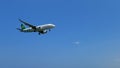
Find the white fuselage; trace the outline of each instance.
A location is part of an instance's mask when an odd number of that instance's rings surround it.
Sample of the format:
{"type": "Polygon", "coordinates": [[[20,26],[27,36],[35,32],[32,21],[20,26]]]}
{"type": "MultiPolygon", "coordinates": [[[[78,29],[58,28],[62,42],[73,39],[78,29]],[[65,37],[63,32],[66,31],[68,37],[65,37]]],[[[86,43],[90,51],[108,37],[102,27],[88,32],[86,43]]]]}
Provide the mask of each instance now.
{"type": "Polygon", "coordinates": [[[51,29],[55,27],[55,25],[53,24],[46,24],[42,25],[36,26],[36,30],[31,28],[32,27],[27,28],[22,30],[22,32],[38,32],[51,29]]]}

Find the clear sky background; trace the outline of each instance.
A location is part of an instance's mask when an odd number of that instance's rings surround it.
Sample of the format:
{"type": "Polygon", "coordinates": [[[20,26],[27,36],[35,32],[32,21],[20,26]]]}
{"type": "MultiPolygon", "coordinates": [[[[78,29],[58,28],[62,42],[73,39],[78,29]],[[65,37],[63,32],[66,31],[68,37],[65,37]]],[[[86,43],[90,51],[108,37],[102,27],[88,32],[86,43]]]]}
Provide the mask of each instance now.
{"type": "Polygon", "coordinates": [[[120,1],[118,0],[0,0],[0,68],[120,68],[120,1]],[[15,29],[19,27],[21,23],[17,20],[20,18],[34,25],[39,25],[48,23],[52,23],[56,25],[56,28],[44,35],[40,36],[36,33],[22,33],[15,29]]]}

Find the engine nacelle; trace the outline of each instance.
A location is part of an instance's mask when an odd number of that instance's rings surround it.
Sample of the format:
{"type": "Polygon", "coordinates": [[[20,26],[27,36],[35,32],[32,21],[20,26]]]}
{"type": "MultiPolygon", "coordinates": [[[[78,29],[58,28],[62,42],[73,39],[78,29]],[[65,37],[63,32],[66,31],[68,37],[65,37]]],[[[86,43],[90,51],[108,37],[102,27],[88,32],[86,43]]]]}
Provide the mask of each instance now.
{"type": "Polygon", "coordinates": [[[39,33],[44,34],[48,32],[47,30],[44,30],[39,33]]]}
{"type": "Polygon", "coordinates": [[[49,31],[45,30],[43,32],[44,34],[48,32],[49,31]]]}

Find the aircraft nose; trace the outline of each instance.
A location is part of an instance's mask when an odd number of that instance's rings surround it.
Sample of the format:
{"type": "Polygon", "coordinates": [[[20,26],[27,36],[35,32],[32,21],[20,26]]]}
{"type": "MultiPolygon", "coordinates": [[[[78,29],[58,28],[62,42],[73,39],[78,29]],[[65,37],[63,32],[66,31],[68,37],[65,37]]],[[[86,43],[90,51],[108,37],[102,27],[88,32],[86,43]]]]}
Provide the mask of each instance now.
{"type": "Polygon", "coordinates": [[[55,25],[52,26],[55,27],[55,25]]]}
{"type": "Polygon", "coordinates": [[[53,24],[49,24],[51,28],[54,28],[56,26],[53,24]]]}

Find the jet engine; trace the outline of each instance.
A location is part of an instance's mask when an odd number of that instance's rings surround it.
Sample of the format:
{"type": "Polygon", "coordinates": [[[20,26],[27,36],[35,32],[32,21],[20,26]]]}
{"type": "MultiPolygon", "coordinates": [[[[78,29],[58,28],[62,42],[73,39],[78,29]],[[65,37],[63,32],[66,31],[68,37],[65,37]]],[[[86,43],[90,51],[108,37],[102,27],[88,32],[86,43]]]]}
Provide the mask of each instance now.
{"type": "Polygon", "coordinates": [[[44,30],[39,32],[42,34],[44,34],[48,32],[47,30],[44,30]]]}
{"type": "Polygon", "coordinates": [[[48,32],[47,30],[44,30],[43,33],[44,34],[48,32]]]}

